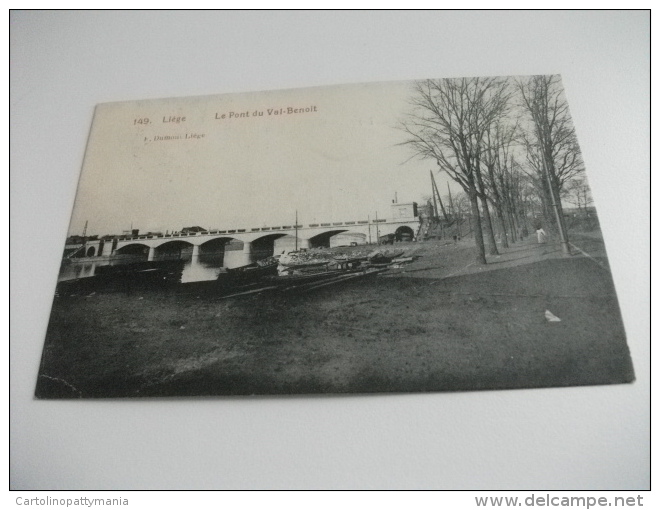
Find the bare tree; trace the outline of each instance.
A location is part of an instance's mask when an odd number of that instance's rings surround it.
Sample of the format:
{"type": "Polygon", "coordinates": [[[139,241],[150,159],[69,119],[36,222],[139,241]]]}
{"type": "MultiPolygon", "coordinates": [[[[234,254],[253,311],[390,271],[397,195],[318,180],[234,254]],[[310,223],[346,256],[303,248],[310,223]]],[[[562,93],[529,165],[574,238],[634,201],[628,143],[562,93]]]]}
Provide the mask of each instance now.
{"type": "Polygon", "coordinates": [[[513,153],[513,147],[517,131],[517,125],[502,120],[494,123],[486,134],[487,143],[483,158],[484,165],[486,169],[486,181],[488,196],[494,207],[499,221],[502,247],[509,248],[508,240],[516,241],[515,213],[519,182],[518,172],[513,153]]]}
{"type": "Polygon", "coordinates": [[[561,203],[560,199],[562,188],[567,181],[583,172],[584,168],[572,121],[559,76],[554,74],[546,76],[534,76],[516,81],[521,100],[521,105],[531,121],[532,129],[523,139],[527,150],[527,159],[537,176],[536,182],[542,198],[546,205],[546,215],[548,203],[552,207],[564,252],[570,252],[561,203]]]}
{"type": "Polygon", "coordinates": [[[469,235],[472,231],[471,211],[472,209],[470,197],[465,193],[459,193],[452,199],[452,208],[456,224],[455,235],[459,238],[469,235]],[[463,228],[466,221],[467,221],[467,230],[465,234],[463,232],[463,228]]]}
{"type": "Polygon", "coordinates": [[[580,212],[586,213],[588,208],[593,202],[590,189],[586,177],[580,177],[567,182],[565,186],[566,194],[566,201],[576,206],[580,212]]]}
{"type": "Polygon", "coordinates": [[[459,79],[428,80],[416,83],[411,101],[412,110],[400,128],[408,135],[403,144],[410,146],[416,156],[435,160],[441,171],[445,172],[461,186],[470,199],[477,252],[477,263],[486,264],[484,236],[479,205],[481,200],[481,211],[491,254],[496,254],[497,250],[491,224],[485,183],[481,171],[482,157],[487,148],[486,134],[494,123],[507,112],[509,94],[507,80],[495,78],[463,78],[459,79]]]}

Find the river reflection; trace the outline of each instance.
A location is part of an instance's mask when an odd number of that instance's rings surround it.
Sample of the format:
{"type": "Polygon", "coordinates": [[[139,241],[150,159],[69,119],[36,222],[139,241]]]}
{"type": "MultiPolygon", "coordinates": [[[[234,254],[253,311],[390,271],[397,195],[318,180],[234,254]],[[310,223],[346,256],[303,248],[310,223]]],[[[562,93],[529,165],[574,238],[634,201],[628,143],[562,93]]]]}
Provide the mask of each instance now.
{"type": "Polygon", "coordinates": [[[58,282],[94,276],[96,268],[99,262],[71,262],[71,263],[62,263],[58,278],[58,282]]]}
{"type": "Polygon", "coordinates": [[[222,269],[222,258],[213,257],[197,256],[185,261],[181,279],[181,283],[213,280],[217,279],[219,273],[222,269]]]}
{"type": "MultiPolygon", "coordinates": [[[[228,251],[223,255],[203,255],[191,257],[184,261],[181,283],[215,280],[222,271],[226,268],[240,267],[251,263],[250,255],[239,251],[228,251]]],[[[119,258],[103,259],[92,261],[87,260],[81,261],[70,260],[61,265],[58,282],[90,277],[95,276],[97,267],[112,265],[112,266],[146,261],[145,257],[124,257],[119,258]]],[[[155,262],[168,259],[155,258],[155,262]]]]}

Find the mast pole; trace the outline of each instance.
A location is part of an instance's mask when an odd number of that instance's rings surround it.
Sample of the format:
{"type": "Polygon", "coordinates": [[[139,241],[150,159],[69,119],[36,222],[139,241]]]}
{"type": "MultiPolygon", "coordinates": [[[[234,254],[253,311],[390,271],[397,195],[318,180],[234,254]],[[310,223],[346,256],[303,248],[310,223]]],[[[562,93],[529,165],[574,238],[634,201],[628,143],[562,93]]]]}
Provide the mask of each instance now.
{"type": "MultiPolygon", "coordinates": [[[[437,198],[439,202],[445,221],[449,221],[448,217],[441,199],[435,180],[431,170],[431,175],[433,191],[434,195],[434,203],[435,201],[435,197],[437,194],[437,198]]],[[[436,208],[436,212],[437,214],[437,210],[436,208]]]]}
{"type": "Polygon", "coordinates": [[[376,232],[376,243],[379,244],[380,244],[379,228],[378,223],[378,219],[377,210],[375,213],[376,232]]]}
{"type": "Polygon", "coordinates": [[[85,223],[82,235],[83,239],[83,247],[85,247],[87,242],[86,235],[88,224],[88,220],[86,220],[85,223]]]}
{"type": "Polygon", "coordinates": [[[431,181],[432,185],[432,193],[434,208],[433,214],[432,215],[434,219],[437,219],[438,215],[438,211],[435,192],[434,185],[434,180],[432,172],[432,170],[430,170],[431,181]]]}
{"type": "Polygon", "coordinates": [[[371,226],[370,215],[368,215],[368,223],[367,221],[368,226],[369,244],[371,244],[371,226]]]}

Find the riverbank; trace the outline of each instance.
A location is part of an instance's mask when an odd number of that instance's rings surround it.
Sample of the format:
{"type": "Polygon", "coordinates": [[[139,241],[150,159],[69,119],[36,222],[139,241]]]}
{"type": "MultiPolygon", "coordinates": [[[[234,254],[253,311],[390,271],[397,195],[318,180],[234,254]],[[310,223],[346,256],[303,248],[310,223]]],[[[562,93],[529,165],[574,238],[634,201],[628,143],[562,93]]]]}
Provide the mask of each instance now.
{"type": "Polygon", "coordinates": [[[564,258],[554,245],[537,245],[529,240],[490,258],[488,266],[474,266],[470,242],[452,243],[435,242],[411,244],[419,258],[415,263],[377,276],[325,288],[305,295],[270,293],[225,299],[190,283],[176,289],[130,293],[115,292],[55,298],[36,394],[42,398],[112,397],[315,393],[438,391],[604,384],[631,381],[633,373],[611,277],[596,261],[606,264],[601,253],[591,259],[582,255],[564,258]],[[562,322],[547,322],[545,310],[560,318],[562,322]]]}

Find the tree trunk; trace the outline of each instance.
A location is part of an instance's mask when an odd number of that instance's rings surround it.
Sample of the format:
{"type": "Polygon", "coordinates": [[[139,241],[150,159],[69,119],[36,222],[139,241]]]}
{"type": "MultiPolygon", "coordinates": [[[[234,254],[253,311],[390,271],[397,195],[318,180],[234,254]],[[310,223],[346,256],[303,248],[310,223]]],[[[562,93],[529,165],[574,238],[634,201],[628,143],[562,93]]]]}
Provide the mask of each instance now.
{"type": "Polygon", "coordinates": [[[502,248],[509,248],[508,235],[508,229],[506,225],[506,217],[502,207],[499,205],[497,212],[501,227],[502,231],[502,248]]]}
{"type": "Polygon", "coordinates": [[[482,207],[486,237],[488,242],[490,255],[497,255],[499,254],[494,236],[493,226],[486,196],[486,192],[478,162],[474,165],[474,173],[476,177],[476,182],[482,207]]]}
{"type": "MultiPolygon", "coordinates": [[[[517,219],[518,223],[521,227],[521,240],[526,237],[525,233],[529,234],[529,227],[530,229],[529,220],[529,210],[527,204],[528,203],[524,200],[520,202],[520,207],[518,213],[519,215],[517,219]]],[[[533,206],[532,209],[532,215],[533,213],[533,206]]]]}
{"type": "Polygon", "coordinates": [[[476,263],[482,265],[487,264],[485,253],[485,248],[483,238],[482,228],[476,191],[469,193],[472,212],[472,215],[474,219],[473,232],[474,230],[474,237],[477,249],[476,259],[476,263]]]}
{"type": "Polygon", "coordinates": [[[511,237],[511,241],[515,243],[519,240],[519,225],[517,224],[515,219],[516,217],[515,213],[513,213],[510,208],[507,212],[507,217],[510,227],[512,233],[511,237]]]}
{"type": "Polygon", "coordinates": [[[496,243],[493,230],[492,221],[486,197],[482,194],[480,198],[481,202],[484,219],[483,223],[485,227],[485,235],[488,242],[490,255],[497,255],[499,254],[496,243]]]}
{"type": "Polygon", "coordinates": [[[514,243],[519,240],[518,226],[515,221],[516,214],[515,199],[509,196],[504,202],[504,210],[505,220],[510,230],[511,234],[509,240],[510,242],[514,243]]]}
{"type": "MultiPolygon", "coordinates": [[[[556,223],[552,209],[552,203],[549,191],[547,184],[542,184],[540,196],[542,208],[543,220],[543,226],[552,232],[556,234],[556,223]]],[[[535,228],[537,227],[535,224],[535,228]]]]}
{"type": "Polygon", "coordinates": [[[553,211],[553,217],[555,221],[557,229],[557,233],[561,236],[562,231],[563,233],[563,237],[568,245],[568,232],[565,221],[563,210],[563,208],[560,197],[560,188],[559,184],[555,178],[550,178],[553,186],[553,194],[556,198],[555,202],[556,206],[554,207],[557,211],[553,211]]]}

